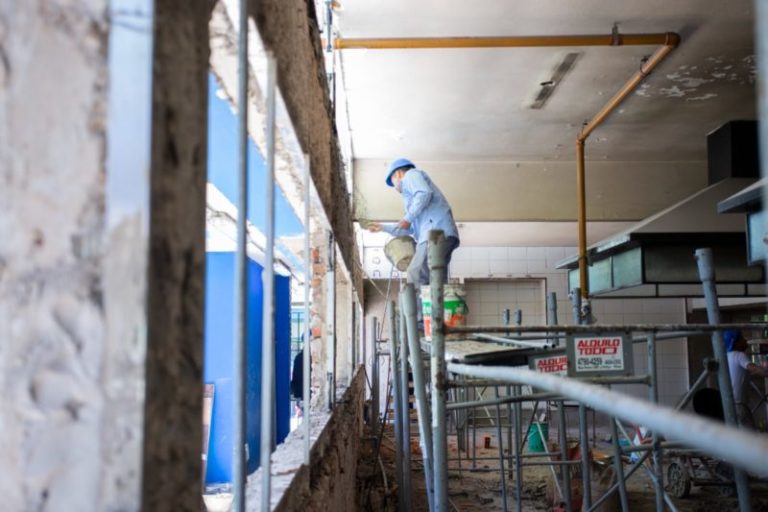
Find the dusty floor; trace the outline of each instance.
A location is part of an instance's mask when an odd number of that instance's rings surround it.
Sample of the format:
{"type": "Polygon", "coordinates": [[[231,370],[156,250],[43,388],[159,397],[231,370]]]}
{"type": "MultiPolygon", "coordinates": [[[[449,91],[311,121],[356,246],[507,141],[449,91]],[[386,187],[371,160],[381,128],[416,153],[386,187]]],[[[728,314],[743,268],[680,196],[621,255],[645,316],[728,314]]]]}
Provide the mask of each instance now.
{"type": "MultiPolygon", "coordinates": [[[[455,436],[449,436],[449,499],[454,511],[469,512],[503,510],[502,495],[499,480],[498,446],[494,429],[478,430],[476,460],[475,465],[462,450],[460,463],[455,436]],[[485,437],[490,437],[490,449],[483,448],[485,437]]],[[[374,459],[376,453],[374,435],[369,438],[361,455],[359,486],[359,510],[372,511],[398,511],[397,486],[395,472],[394,436],[390,425],[385,429],[380,452],[381,464],[374,459]],[[386,489],[382,477],[382,466],[386,473],[386,489]]],[[[522,510],[527,511],[552,511],[554,488],[551,468],[544,466],[526,466],[523,471],[522,510]]],[[[693,486],[690,497],[683,499],[672,498],[679,512],[709,512],[739,510],[736,498],[723,497],[714,489],[693,486]]],[[[634,512],[655,512],[655,495],[652,482],[641,467],[627,482],[630,509],[634,512]]],[[[411,507],[416,512],[427,511],[424,475],[420,461],[421,455],[415,437],[412,443],[412,474],[411,481],[414,491],[411,507]]],[[[753,486],[753,512],[768,511],[768,487],[758,484],[753,486]]],[[[516,510],[515,483],[511,478],[508,482],[508,510],[516,510]]],[[[595,450],[609,452],[610,446],[599,434],[595,450]]],[[[620,508],[617,500],[603,507],[602,512],[611,512],[620,508]]]]}

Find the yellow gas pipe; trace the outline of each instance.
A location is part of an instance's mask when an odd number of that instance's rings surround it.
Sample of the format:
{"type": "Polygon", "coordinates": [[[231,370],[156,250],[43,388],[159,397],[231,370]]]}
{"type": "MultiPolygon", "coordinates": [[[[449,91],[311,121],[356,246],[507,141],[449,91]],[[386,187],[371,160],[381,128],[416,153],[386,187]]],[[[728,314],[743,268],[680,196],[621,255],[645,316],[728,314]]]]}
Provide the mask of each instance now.
{"type": "Polygon", "coordinates": [[[578,215],[579,251],[579,270],[581,294],[584,301],[589,299],[589,285],[587,271],[586,214],[585,179],[585,155],[584,148],[586,140],[592,132],[639,84],[680,42],[679,34],[667,33],[661,47],[640,67],[624,85],[581,130],[577,137],[576,143],[577,149],[577,193],[578,215]]]}

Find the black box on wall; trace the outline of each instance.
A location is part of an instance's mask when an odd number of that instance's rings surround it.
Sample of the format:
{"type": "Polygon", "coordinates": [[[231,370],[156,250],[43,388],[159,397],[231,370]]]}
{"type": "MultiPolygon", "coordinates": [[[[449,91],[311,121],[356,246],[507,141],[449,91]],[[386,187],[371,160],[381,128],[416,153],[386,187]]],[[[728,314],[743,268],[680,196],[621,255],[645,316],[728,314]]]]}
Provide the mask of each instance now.
{"type": "Polygon", "coordinates": [[[726,178],[759,178],[758,127],[757,121],[751,120],[729,121],[707,135],[708,165],[708,184],[712,185],[726,178]]]}

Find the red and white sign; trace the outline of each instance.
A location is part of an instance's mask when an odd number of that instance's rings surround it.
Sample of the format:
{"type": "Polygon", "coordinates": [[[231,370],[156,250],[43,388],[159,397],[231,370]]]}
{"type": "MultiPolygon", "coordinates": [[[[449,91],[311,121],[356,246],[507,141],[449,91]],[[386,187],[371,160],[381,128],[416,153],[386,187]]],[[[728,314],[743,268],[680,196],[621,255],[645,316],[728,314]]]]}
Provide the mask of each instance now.
{"type": "Polygon", "coordinates": [[[608,371],[619,371],[625,369],[623,337],[616,335],[603,336],[575,337],[574,340],[575,372],[608,371]]]}
{"type": "Polygon", "coordinates": [[[568,360],[567,355],[564,354],[560,355],[556,355],[534,359],[532,366],[532,369],[542,373],[547,373],[557,375],[567,375],[568,365],[568,360]]]}

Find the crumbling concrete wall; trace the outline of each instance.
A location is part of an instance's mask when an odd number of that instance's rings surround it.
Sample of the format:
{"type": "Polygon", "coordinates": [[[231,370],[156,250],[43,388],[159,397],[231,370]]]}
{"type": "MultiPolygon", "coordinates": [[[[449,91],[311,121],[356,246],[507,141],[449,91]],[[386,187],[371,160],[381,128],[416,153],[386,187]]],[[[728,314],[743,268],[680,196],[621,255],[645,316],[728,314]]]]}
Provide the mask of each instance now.
{"type": "MultiPolygon", "coordinates": [[[[145,168],[127,169],[141,186],[129,194],[110,188],[114,170],[106,165],[106,142],[121,136],[108,131],[108,78],[109,1],[103,0],[0,2],[0,219],[0,385],[4,393],[0,403],[0,490],[4,510],[138,510],[142,505],[142,477],[146,510],[199,510],[202,325],[207,91],[208,3],[155,0],[157,13],[152,172],[145,168]],[[151,212],[126,213],[126,200],[151,194],[151,212]],[[144,433],[145,353],[147,361],[146,437],[144,433]],[[147,439],[142,470],[142,440],[147,439]],[[111,217],[112,210],[122,210],[122,216],[111,217]]],[[[147,133],[129,132],[128,136],[149,141],[147,133]]],[[[132,30],[144,30],[138,22],[132,30]]]]}
{"type": "Polygon", "coordinates": [[[155,52],[153,88],[150,251],[146,375],[145,434],[143,465],[142,507],[146,510],[199,510],[200,503],[202,418],[202,373],[205,249],[205,199],[207,175],[207,111],[209,55],[208,23],[213,5],[212,1],[190,3],[183,0],[155,0],[155,52]]]}
{"type": "Polygon", "coordinates": [[[343,161],[340,151],[328,89],[316,16],[313,2],[305,0],[252,0],[249,6],[266,47],[275,52],[278,64],[278,82],[297,135],[303,148],[310,156],[312,177],[347,266],[351,271],[355,290],[362,290],[363,274],[358,255],[352,222],[352,210],[345,183],[343,161]]]}
{"type": "Polygon", "coordinates": [[[75,0],[68,2],[29,0],[21,2],[0,2],[0,241],[0,454],[0,493],[3,510],[112,510],[120,504],[102,500],[102,487],[107,487],[100,467],[122,463],[108,459],[102,454],[105,389],[110,384],[102,378],[103,367],[112,354],[103,344],[106,329],[103,310],[102,245],[105,235],[105,123],[107,60],[107,0],[75,0]]]}
{"type": "MultiPolygon", "coordinates": [[[[363,409],[365,374],[359,370],[354,376],[349,387],[339,401],[330,418],[314,442],[310,456],[310,466],[298,466],[301,457],[296,457],[302,447],[301,428],[291,434],[284,444],[279,446],[273,457],[275,461],[289,461],[294,458],[295,463],[287,462],[286,465],[293,465],[294,469],[287,467],[273,468],[277,479],[282,475],[292,476],[290,483],[283,488],[282,482],[275,482],[275,487],[281,489],[282,494],[274,510],[279,512],[300,510],[310,512],[347,511],[357,510],[357,464],[363,430],[363,409]]],[[[248,494],[248,499],[256,499],[255,495],[248,494]]],[[[255,481],[253,487],[258,488],[255,481]]]]}

